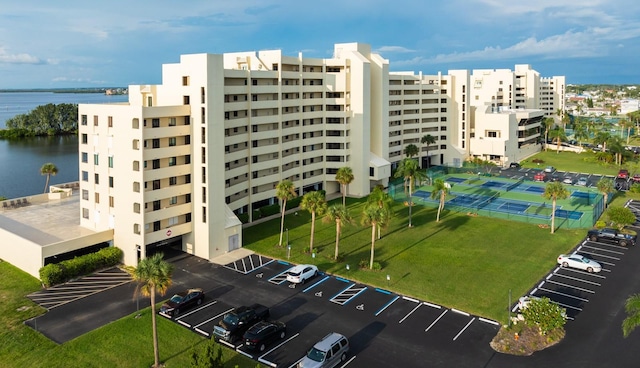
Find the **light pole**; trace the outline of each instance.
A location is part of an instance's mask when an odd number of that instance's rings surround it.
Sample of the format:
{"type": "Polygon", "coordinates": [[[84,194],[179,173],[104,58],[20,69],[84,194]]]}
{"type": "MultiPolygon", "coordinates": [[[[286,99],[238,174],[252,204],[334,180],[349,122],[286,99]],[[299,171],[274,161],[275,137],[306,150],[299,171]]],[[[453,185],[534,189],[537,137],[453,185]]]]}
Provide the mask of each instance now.
{"type": "Polygon", "coordinates": [[[290,257],[290,253],[291,247],[289,243],[289,232],[287,227],[286,232],[286,237],[287,253],[287,257],[288,261],[290,257]]]}

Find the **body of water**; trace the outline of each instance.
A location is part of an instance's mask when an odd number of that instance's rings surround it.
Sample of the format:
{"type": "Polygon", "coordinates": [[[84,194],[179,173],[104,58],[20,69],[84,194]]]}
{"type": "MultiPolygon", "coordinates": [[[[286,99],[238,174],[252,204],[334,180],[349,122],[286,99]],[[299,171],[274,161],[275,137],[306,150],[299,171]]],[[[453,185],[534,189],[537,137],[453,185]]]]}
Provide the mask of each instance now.
{"type": "MultiPolygon", "coordinates": [[[[40,169],[43,164],[50,162],[56,165],[59,171],[57,175],[51,177],[50,184],[64,183],[78,180],[79,176],[78,151],[78,136],[65,136],[63,137],[38,137],[15,140],[0,140],[0,195],[9,198],[14,198],[43,193],[46,177],[40,174],[40,169]]],[[[31,92],[13,92],[11,93],[0,93],[0,128],[4,128],[6,120],[16,115],[27,113],[39,105],[69,103],[112,103],[129,101],[127,95],[108,96],[103,94],[31,92]]]]}

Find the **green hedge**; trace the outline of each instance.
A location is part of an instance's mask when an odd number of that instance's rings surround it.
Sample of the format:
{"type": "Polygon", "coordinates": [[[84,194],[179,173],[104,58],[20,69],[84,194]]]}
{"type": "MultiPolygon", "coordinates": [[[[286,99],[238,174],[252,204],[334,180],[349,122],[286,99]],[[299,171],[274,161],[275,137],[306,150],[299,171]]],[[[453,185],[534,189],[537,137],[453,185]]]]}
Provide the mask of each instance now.
{"type": "Polygon", "coordinates": [[[42,283],[47,287],[65,282],[72,279],[95,271],[104,268],[114,266],[120,263],[123,255],[122,249],[115,247],[109,247],[99,250],[98,252],[92,253],[54,264],[49,264],[39,269],[39,273],[42,283]]]}

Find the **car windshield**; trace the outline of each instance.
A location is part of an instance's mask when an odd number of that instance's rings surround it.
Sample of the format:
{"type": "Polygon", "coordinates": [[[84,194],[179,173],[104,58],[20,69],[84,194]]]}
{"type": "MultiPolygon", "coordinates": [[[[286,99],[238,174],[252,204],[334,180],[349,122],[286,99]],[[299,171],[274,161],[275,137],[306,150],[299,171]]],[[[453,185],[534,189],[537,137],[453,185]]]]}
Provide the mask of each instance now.
{"type": "Polygon", "coordinates": [[[177,295],[175,295],[169,300],[175,303],[179,303],[182,302],[183,298],[182,296],[175,294],[177,295]]]}
{"type": "Polygon", "coordinates": [[[238,317],[234,314],[226,314],[223,320],[226,324],[233,325],[237,325],[238,321],[238,317]]]}
{"type": "Polygon", "coordinates": [[[325,352],[319,350],[314,347],[308,352],[307,357],[312,360],[317,362],[321,362],[324,361],[325,356],[325,352]]]}
{"type": "Polygon", "coordinates": [[[300,276],[301,272],[289,272],[289,275],[292,276],[297,277],[295,276],[300,276]]]}

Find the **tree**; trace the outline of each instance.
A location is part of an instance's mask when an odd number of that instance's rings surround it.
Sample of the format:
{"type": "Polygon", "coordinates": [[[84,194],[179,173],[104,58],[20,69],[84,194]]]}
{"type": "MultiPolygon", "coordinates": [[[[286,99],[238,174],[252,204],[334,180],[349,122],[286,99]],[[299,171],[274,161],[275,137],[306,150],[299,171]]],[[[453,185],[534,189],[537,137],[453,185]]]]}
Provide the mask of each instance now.
{"type": "Polygon", "coordinates": [[[339,242],[341,234],[342,226],[346,224],[350,224],[352,221],[352,219],[347,208],[343,205],[334,205],[328,208],[326,216],[323,218],[323,222],[335,222],[336,227],[336,231],[335,252],[334,259],[337,260],[339,253],[339,242]]]}
{"type": "Polygon", "coordinates": [[[286,208],[286,202],[291,199],[295,198],[297,196],[296,189],[293,183],[289,180],[283,180],[277,184],[276,189],[276,197],[282,201],[281,210],[281,224],[279,242],[279,246],[282,246],[282,241],[284,229],[284,219],[286,208]]]}
{"type": "Polygon", "coordinates": [[[361,221],[363,225],[371,226],[372,230],[371,237],[370,269],[373,269],[374,258],[375,248],[375,240],[376,228],[385,226],[390,218],[390,214],[387,208],[379,206],[377,203],[368,203],[363,210],[362,217],[361,221]]]}
{"type": "Polygon", "coordinates": [[[327,204],[325,198],[324,193],[319,191],[313,191],[305,194],[302,198],[300,205],[301,209],[306,210],[311,213],[312,217],[311,230],[310,241],[310,245],[309,252],[313,254],[313,248],[315,227],[315,223],[316,215],[323,215],[327,208],[327,204]]]}
{"type": "Polygon", "coordinates": [[[49,185],[50,177],[51,175],[55,176],[58,172],[58,168],[52,163],[46,163],[41,167],[40,171],[41,175],[46,175],[46,181],[44,191],[44,193],[46,193],[49,185]]]}
{"type": "Polygon", "coordinates": [[[563,328],[566,322],[566,309],[556,304],[551,302],[549,298],[544,297],[539,299],[532,299],[530,303],[521,312],[524,318],[525,323],[529,325],[533,325],[538,327],[541,334],[545,335],[554,330],[559,328],[563,328]]]}
{"type": "Polygon", "coordinates": [[[597,145],[601,144],[603,147],[602,152],[606,152],[607,143],[610,139],[611,137],[609,133],[605,131],[600,131],[595,134],[593,141],[594,144],[597,145]]]}
{"type": "Polygon", "coordinates": [[[589,133],[587,125],[583,119],[578,119],[574,126],[574,137],[578,142],[581,145],[582,142],[589,139],[589,133]]]}
{"type": "Polygon", "coordinates": [[[625,303],[625,309],[627,316],[624,320],[622,326],[623,332],[623,336],[626,338],[636,327],[640,326],[640,294],[634,294],[627,299],[625,303]]]}
{"type": "Polygon", "coordinates": [[[439,222],[440,218],[441,211],[444,207],[447,194],[448,194],[451,186],[442,179],[436,179],[433,185],[433,189],[431,193],[431,198],[434,199],[439,198],[439,203],[437,215],[437,222],[439,222]]]}
{"type": "Polygon", "coordinates": [[[549,132],[551,128],[554,124],[554,119],[550,117],[546,117],[548,118],[543,119],[541,123],[544,130],[544,134],[545,150],[546,152],[548,148],[548,144],[547,146],[549,132]]]}
{"type": "Polygon", "coordinates": [[[155,298],[156,292],[163,296],[172,283],[173,265],[164,260],[162,253],[157,253],[152,256],[142,259],[135,268],[130,266],[125,268],[137,285],[134,295],[140,293],[145,296],[150,296],[154,355],[154,367],[160,367],[156,318],[156,303],[155,298]]]}
{"type": "Polygon", "coordinates": [[[222,347],[220,345],[216,344],[215,339],[211,339],[209,343],[205,347],[204,352],[200,353],[193,348],[191,352],[191,362],[190,366],[193,368],[224,368],[222,347]]]}
{"type": "Polygon", "coordinates": [[[561,142],[567,140],[566,134],[564,128],[560,127],[555,127],[554,129],[550,130],[549,135],[553,141],[555,141],[557,148],[557,153],[559,153],[561,142]]]}
{"type": "MultiPolygon", "coordinates": [[[[389,194],[385,192],[382,186],[378,184],[373,190],[370,194],[367,199],[367,205],[375,205],[382,208],[390,217],[392,213],[391,211],[391,207],[393,200],[389,194]]],[[[380,227],[378,227],[378,239],[380,239],[380,227]]]]}
{"type": "Polygon", "coordinates": [[[412,209],[413,205],[412,198],[413,188],[416,181],[420,182],[426,179],[426,174],[420,170],[419,163],[415,160],[411,158],[404,158],[400,163],[394,175],[396,178],[403,177],[405,181],[408,181],[408,192],[409,222],[408,227],[412,227],[412,209]]]}
{"type": "Polygon", "coordinates": [[[404,152],[406,156],[406,157],[410,158],[414,156],[417,156],[419,152],[419,150],[417,146],[413,144],[410,144],[406,146],[404,152]]]}
{"type": "Polygon", "coordinates": [[[614,190],[614,184],[613,180],[603,177],[598,181],[596,186],[597,186],[598,191],[602,193],[604,198],[604,205],[605,209],[607,207],[608,199],[608,194],[613,192],[614,190]]]}
{"type": "Polygon", "coordinates": [[[615,136],[610,138],[607,143],[610,152],[615,155],[615,164],[621,165],[625,154],[627,151],[623,144],[623,143],[620,137],[615,136]]]}
{"type": "Polygon", "coordinates": [[[342,205],[346,207],[346,202],[347,186],[354,180],[354,176],[351,167],[342,167],[337,170],[335,178],[341,184],[342,190],[342,205]]]}
{"type": "Polygon", "coordinates": [[[622,129],[626,129],[627,131],[627,135],[626,144],[629,145],[631,129],[634,127],[634,123],[629,120],[622,118],[618,123],[621,128],[622,129]]]}
{"type": "Polygon", "coordinates": [[[564,199],[568,198],[570,193],[566,188],[563,183],[559,182],[550,182],[546,184],[544,193],[542,195],[544,198],[552,200],[551,228],[552,235],[555,231],[555,219],[556,205],[557,199],[564,199]]]}
{"type": "Polygon", "coordinates": [[[606,210],[606,215],[609,221],[621,231],[625,226],[634,224],[636,220],[635,214],[628,208],[624,207],[612,206],[606,210]]]}
{"type": "Polygon", "coordinates": [[[429,151],[430,145],[437,143],[435,137],[429,134],[425,134],[421,139],[421,143],[427,145],[427,170],[429,167],[429,151]]]}

